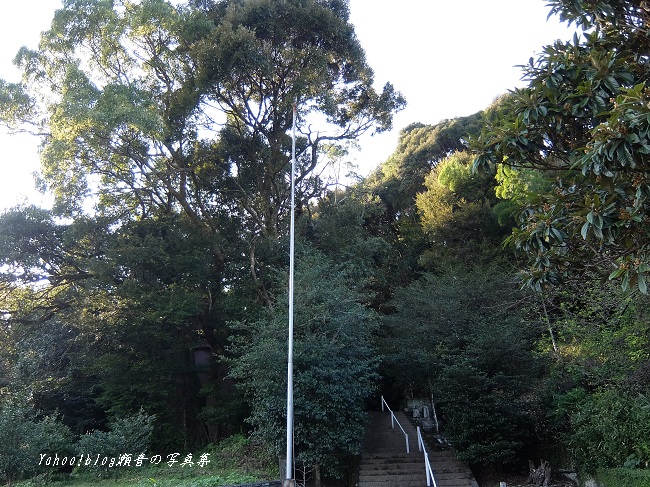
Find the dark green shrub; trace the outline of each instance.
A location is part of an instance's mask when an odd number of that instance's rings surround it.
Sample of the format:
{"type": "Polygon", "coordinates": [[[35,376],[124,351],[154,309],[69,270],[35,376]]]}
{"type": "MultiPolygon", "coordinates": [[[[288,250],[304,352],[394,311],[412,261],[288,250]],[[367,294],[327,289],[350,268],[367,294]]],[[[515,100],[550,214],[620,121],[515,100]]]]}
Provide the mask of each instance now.
{"type": "Polygon", "coordinates": [[[571,453],[580,469],[587,472],[594,472],[599,467],[638,466],[647,466],[650,461],[650,404],[645,396],[622,390],[610,389],[587,396],[571,415],[571,430],[566,436],[567,443],[571,446],[571,453]]]}
{"type": "Polygon", "coordinates": [[[597,472],[596,478],[599,484],[603,487],[650,487],[650,470],[646,470],[627,468],[615,468],[611,469],[599,469],[597,472]]]}
{"type": "Polygon", "coordinates": [[[48,467],[43,460],[48,457],[56,455],[63,457],[70,453],[71,434],[67,427],[58,421],[57,416],[47,416],[41,419],[27,402],[14,398],[0,402],[0,479],[4,479],[10,485],[15,480],[45,471],[48,467]]]}
{"type": "Polygon", "coordinates": [[[542,374],[544,362],[533,350],[541,328],[526,321],[523,309],[524,296],[510,278],[504,261],[472,270],[453,268],[443,274],[425,274],[407,287],[394,292],[396,313],[384,317],[386,339],[381,338],[385,352],[383,370],[400,389],[412,388],[423,397],[434,396],[439,408],[439,417],[444,423],[444,434],[450,439],[460,458],[475,465],[500,465],[521,463],[534,440],[540,401],[536,388],[537,380],[542,374]]]}
{"type": "Polygon", "coordinates": [[[151,443],[155,416],[145,414],[141,409],[137,414],[123,418],[118,419],[111,423],[109,431],[94,431],[81,436],[77,444],[77,452],[87,457],[91,455],[110,459],[103,465],[94,463],[86,466],[93,469],[108,470],[124,455],[130,454],[133,463],[139,454],[147,452],[151,443]]]}
{"type": "MultiPolygon", "coordinates": [[[[376,327],[375,315],[360,304],[361,294],[348,288],[343,275],[332,271],[337,264],[315,250],[304,247],[297,260],[295,294],[295,360],[294,364],[295,396],[295,446],[297,461],[311,467],[319,467],[324,475],[340,475],[343,455],[353,455],[359,453],[359,439],[363,433],[364,401],[374,392],[377,362],[371,340],[371,333],[376,327]]],[[[262,444],[270,445],[274,455],[282,454],[286,443],[286,381],[278,379],[286,376],[287,307],[284,295],[270,312],[257,322],[240,325],[241,330],[250,335],[250,341],[233,350],[239,355],[232,371],[253,407],[250,422],[254,427],[254,435],[262,444]]]]}

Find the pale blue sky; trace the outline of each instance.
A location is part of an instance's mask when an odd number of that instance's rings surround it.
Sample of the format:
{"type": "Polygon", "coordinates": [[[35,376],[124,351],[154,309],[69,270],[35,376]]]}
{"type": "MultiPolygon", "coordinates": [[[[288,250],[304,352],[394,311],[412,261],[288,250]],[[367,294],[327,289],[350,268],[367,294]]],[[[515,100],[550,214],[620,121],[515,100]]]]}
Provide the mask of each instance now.
{"type": "MultiPolygon", "coordinates": [[[[364,137],[361,141],[361,152],[352,155],[362,174],[366,174],[389,156],[396,146],[399,130],[413,122],[434,124],[444,119],[467,115],[485,108],[495,97],[511,88],[522,85],[520,70],[513,66],[523,64],[544,46],[559,38],[567,41],[573,34],[573,30],[559,23],[556,19],[546,20],[548,11],[545,0],[461,0],[453,2],[442,0],[350,0],[351,19],[369,62],[375,71],[378,88],[389,81],[406,96],[408,107],[396,116],[393,132],[372,138],[364,137]]],[[[54,10],[60,6],[60,0],[22,0],[3,4],[3,14],[0,18],[0,77],[8,81],[17,81],[20,75],[11,62],[18,49],[23,45],[37,47],[39,33],[48,28],[54,10]]],[[[31,174],[38,166],[36,141],[27,136],[0,135],[0,208],[13,205],[25,198],[36,201],[31,174]]]]}
{"type": "Polygon", "coordinates": [[[547,21],[549,11],[546,0],[460,0],[456,1],[432,0],[350,0],[351,19],[369,62],[375,71],[377,84],[381,86],[388,80],[404,94],[408,103],[407,108],[395,117],[394,130],[390,133],[372,138],[363,137],[361,154],[357,155],[357,161],[364,175],[390,155],[396,146],[399,130],[414,122],[434,124],[446,119],[473,114],[487,107],[498,96],[517,86],[522,86],[520,65],[526,64],[530,58],[557,39],[570,40],[575,30],[553,17],[547,21]]]}

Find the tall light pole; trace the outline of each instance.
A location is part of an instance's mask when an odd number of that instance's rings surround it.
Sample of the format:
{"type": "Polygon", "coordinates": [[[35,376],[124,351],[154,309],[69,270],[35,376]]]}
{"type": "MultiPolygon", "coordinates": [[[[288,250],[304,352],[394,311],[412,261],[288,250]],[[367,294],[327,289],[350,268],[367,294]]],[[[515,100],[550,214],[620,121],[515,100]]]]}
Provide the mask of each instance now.
{"type": "Polygon", "coordinates": [[[290,230],[290,247],[289,252],[290,256],[289,271],[289,305],[288,316],[289,326],[288,335],[287,410],[286,463],[286,470],[285,479],[283,479],[283,487],[295,487],[295,481],[293,474],[293,428],[294,424],[293,397],[293,308],[294,286],[294,249],[295,205],[295,149],[296,143],[295,139],[297,111],[297,106],[294,102],[293,108],[292,135],[291,187],[290,230]]]}

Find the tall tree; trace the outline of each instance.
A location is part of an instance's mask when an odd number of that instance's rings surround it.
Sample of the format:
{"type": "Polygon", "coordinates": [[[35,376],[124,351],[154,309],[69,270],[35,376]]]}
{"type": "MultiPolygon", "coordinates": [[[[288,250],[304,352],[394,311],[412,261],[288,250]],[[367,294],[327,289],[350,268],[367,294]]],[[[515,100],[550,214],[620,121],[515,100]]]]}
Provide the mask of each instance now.
{"type": "Polygon", "coordinates": [[[386,204],[392,216],[399,213],[409,214],[413,210],[415,194],[424,189],[424,179],[444,158],[457,151],[466,150],[469,137],[480,134],[483,112],[478,112],[472,115],[443,121],[434,125],[427,125],[420,123],[412,123],[401,131],[397,148],[368,179],[368,183],[386,204]]]}
{"type": "Polygon", "coordinates": [[[374,235],[366,222],[374,217],[375,209],[367,200],[353,190],[348,190],[342,200],[337,201],[335,196],[321,199],[312,211],[312,216],[309,220],[305,219],[300,223],[307,225],[302,229],[310,244],[334,262],[335,266],[332,270],[344,279],[347,285],[359,294],[364,304],[376,309],[384,305],[387,299],[385,293],[389,286],[386,268],[390,258],[391,248],[388,242],[380,235],[374,235]]]}
{"type": "MultiPolygon", "coordinates": [[[[66,354],[75,366],[58,372],[66,379],[77,373],[96,386],[87,397],[113,414],[132,413],[145,401],[166,428],[165,439],[184,438],[197,414],[197,374],[189,352],[194,347],[208,344],[214,360],[221,360],[230,340],[229,321],[254,320],[261,304],[272,309],[278,290],[277,270],[286,269],[283,247],[288,225],[291,138],[289,134],[297,106],[297,211],[326,187],[320,175],[323,148],[350,140],[369,130],[388,130],[393,115],[405,102],[389,83],[381,91],[373,88],[373,75],[351,26],[346,0],[258,0],[192,1],[182,5],[164,0],[65,0],[36,50],[21,49],[15,61],[24,73],[21,84],[0,83],[0,119],[15,130],[27,130],[42,138],[42,186],[56,195],[53,212],[30,208],[9,212],[1,218],[2,321],[15,329],[18,322],[31,326],[30,341],[39,331],[58,337],[73,328],[77,346],[86,346],[93,354],[66,354]]],[[[215,400],[213,386],[202,417],[216,421],[219,428],[242,412],[215,400]]],[[[223,363],[209,370],[214,379],[224,377],[223,363]]]]}
{"type": "MultiPolygon", "coordinates": [[[[220,275],[213,266],[210,235],[197,232],[195,226],[184,217],[137,221],[112,229],[97,219],[79,218],[73,222],[57,222],[49,212],[32,208],[10,211],[0,217],[0,251],[5,271],[0,273],[2,325],[7,337],[0,355],[8,365],[6,376],[11,391],[31,394],[40,408],[61,411],[75,433],[102,426],[108,416],[121,416],[134,413],[143,405],[158,416],[157,427],[165,441],[156,446],[169,448],[184,441],[216,439],[218,431],[229,431],[228,419],[233,423],[244,418],[223,413],[219,421],[199,422],[198,415],[204,401],[199,396],[199,381],[191,354],[192,348],[210,343],[215,353],[223,352],[228,341],[228,330],[219,324],[227,314],[230,319],[241,317],[232,302],[241,299],[241,292],[234,291],[210,301],[218,310],[205,310],[204,303],[211,290],[210,282],[220,275]]],[[[229,271],[226,283],[241,279],[229,271]]],[[[256,309],[250,297],[245,302],[249,309],[256,309]]],[[[226,387],[222,387],[221,398],[227,399],[226,387]]]]}
{"type": "Polygon", "coordinates": [[[471,135],[479,133],[483,113],[479,112],[469,116],[443,121],[435,125],[425,125],[421,123],[414,123],[401,130],[398,145],[393,152],[359,187],[372,196],[365,196],[366,204],[369,210],[366,224],[372,233],[382,238],[392,245],[391,260],[387,265],[388,279],[393,285],[407,284],[423,270],[418,259],[427,246],[426,239],[422,231],[419,214],[416,205],[416,195],[425,189],[425,178],[443,159],[456,151],[463,151],[471,135]]]}
{"type": "Polygon", "coordinates": [[[124,219],[180,211],[212,234],[214,261],[223,265],[228,259],[228,241],[240,240],[235,254],[250,253],[253,277],[258,278],[254,244],[263,237],[276,238],[286,226],[289,197],[288,172],[293,105],[297,105],[301,138],[298,144],[298,205],[319,193],[323,185],[316,172],[322,143],[353,139],[369,129],[381,131],[391,127],[392,113],[405,103],[389,83],[379,92],[373,88],[373,74],[356,39],[345,0],[276,2],[269,0],[195,2],[177,7],[164,0],[133,2],[118,0],[67,0],[56,13],[50,30],[43,34],[38,51],[22,48],[15,61],[24,73],[23,83],[0,85],[7,101],[2,117],[7,124],[32,130],[43,137],[43,184],[56,195],[56,210],[66,215],[78,215],[90,197],[100,213],[124,219]],[[318,132],[307,122],[316,115],[322,116],[318,132]]]}

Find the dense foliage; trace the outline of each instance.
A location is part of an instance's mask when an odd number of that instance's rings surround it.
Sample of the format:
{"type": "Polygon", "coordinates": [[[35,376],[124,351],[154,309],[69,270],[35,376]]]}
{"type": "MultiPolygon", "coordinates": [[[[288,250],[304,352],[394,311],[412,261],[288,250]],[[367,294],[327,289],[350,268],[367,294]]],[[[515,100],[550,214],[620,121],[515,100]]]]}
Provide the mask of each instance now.
{"type": "Polygon", "coordinates": [[[520,216],[520,228],[514,235],[515,244],[530,256],[529,285],[539,288],[547,283],[555,283],[581,272],[596,271],[622,281],[623,288],[632,287],[647,292],[648,254],[648,155],[650,151],[648,91],[646,87],[648,49],[648,10],[637,2],[574,2],[552,1],[553,10],[587,30],[570,41],[545,47],[541,55],[523,68],[528,87],[513,91],[498,114],[486,127],[476,143],[477,157],[475,163],[479,169],[490,169],[501,162],[517,169],[534,168],[543,172],[552,182],[553,190],[531,196],[520,216]]]}
{"type": "MultiPolygon", "coordinates": [[[[165,0],[146,0],[142,2],[66,0],[36,50],[22,48],[15,60],[24,77],[19,84],[0,83],[3,124],[41,137],[42,187],[55,195],[54,209],[17,208],[2,214],[0,243],[3,337],[0,364],[10,395],[26,390],[36,406],[59,410],[76,434],[107,428],[114,418],[135,414],[141,408],[155,418],[154,446],[166,452],[181,445],[203,444],[247,428],[243,420],[256,411],[230,376],[231,360],[243,359],[231,345],[249,334],[232,323],[258,324],[282,304],[283,285],[278,276],[285,272],[290,180],[291,127],[297,123],[296,207],[299,215],[308,212],[311,202],[325,195],[329,182],[320,176],[330,153],[367,131],[381,132],[391,127],[393,113],[404,105],[403,97],[388,84],[376,91],[372,71],[355,36],[346,1],[276,1],[262,0],[172,3],[165,0]]],[[[368,289],[358,301],[370,301],[374,263],[359,252],[359,273],[346,276],[368,289]]],[[[371,393],[373,370],[360,367],[359,398],[371,393]]],[[[329,302],[340,298],[341,288],[325,288],[329,302]]],[[[311,463],[327,455],[322,453],[303,451],[311,463]]],[[[332,435],[337,435],[336,423],[327,423],[332,435]]],[[[315,377],[315,389],[327,377],[315,377]]],[[[348,424],[340,424],[338,432],[348,432],[348,424]]],[[[351,436],[345,448],[355,450],[351,436]]],[[[354,305],[354,297],[339,300],[354,305]]],[[[344,364],[332,364],[333,374],[344,364]]]]}
{"type": "Polygon", "coordinates": [[[649,244],[647,182],[648,124],[647,98],[648,11],[644,1],[591,2],[558,0],[550,2],[553,13],[583,29],[571,42],[556,42],[522,68],[529,85],[508,94],[471,145],[476,152],[475,169],[495,173],[498,181],[497,196],[509,200],[518,220],[509,241],[526,258],[525,281],[529,288],[541,294],[542,311],[550,332],[545,348],[555,355],[545,386],[550,398],[543,432],[551,452],[587,471],[616,466],[647,467],[647,434],[644,430],[649,388],[646,299],[634,292],[647,293],[648,251],[649,244]],[[606,283],[610,280],[618,281],[623,291],[606,283]]]}
{"type": "Polygon", "coordinates": [[[453,266],[440,274],[427,274],[395,294],[396,312],[384,318],[387,336],[384,343],[385,365],[388,373],[402,390],[409,389],[426,397],[433,396],[445,422],[445,432],[463,458],[473,463],[493,464],[515,462],[522,451],[531,446],[538,417],[538,401],[534,389],[542,375],[544,360],[534,352],[534,344],[544,330],[540,322],[530,320],[526,312],[529,305],[525,293],[518,292],[518,287],[505,262],[469,270],[453,266]]]}
{"type": "Polygon", "coordinates": [[[56,454],[64,455],[71,450],[70,442],[71,438],[69,430],[59,422],[55,416],[48,416],[40,417],[23,398],[15,397],[0,403],[0,477],[11,485],[13,481],[27,475],[33,475],[38,472],[45,471],[46,467],[42,462],[43,457],[56,454]]]}
{"type": "MultiPolygon", "coordinates": [[[[76,453],[79,457],[97,455],[119,460],[128,454],[135,462],[139,455],[144,454],[149,451],[152,439],[154,416],[145,415],[142,410],[136,414],[128,417],[116,419],[109,427],[108,431],[92,431],[81,436],[76,446],[76,453]]],[[[91,470],[101,470],[109,474],[113,469],[108,465],[97,465],[93,463],[87,467],[91,470]]]]}
{"type": "Polygon", "coordinates": [[[325,165],[346,159],[345,145],[365,132],[386,130],[404,101],[390,84],[378,91],[351,24],[345,0],[193,0],[181,5],[163,0],[65,0],[36,51],[22,49],[16,60],[25,75],[21,84],[0,83],[0,118],[4,124],[42,137],[42,186],[56,195],[54,208],[17,207],[0,214],[0,476],[9,481],[39,473],[29,459],[38,453],[93,449],[94,453],[151,447],[160,453],[206,447],[227,437],[252,439],[251,448],[281,456],[285,439],[287,288],[291,131],[294,116],[297,125],[295,339],[295,447],[300,466],[324,475],[339,475],[357,452],[369,398],[380,393],[400,401],[410,394],[434,399],[443,430],[460,457],[483,469],[524,468],[529,458],[550,458],[555,465],[591,472],[607,467],[647,468],[650,463],[650,345],[648,317],[648,172],[647,9],[636,1],[551,0],[552,10],[585,30],[571,42],[553,44],[523,68],[530,85],[500,97],[482,112],[432,125],[414,123],[403,129],[396,149],[369,177],[344,190],[323,177],[325,165]]]}
{"type": "MultiPolygon", "coordinates": [[[[346,285],[344,272],[337,272],[337,264],[317,252],[306,248],[298,254],[299,264],[296,269],[294,326],[295,354],[294,364],[295,440],[298,461],[307,465],[320,465],[326,472],[335,473],[339,463],[337,457],[359,454],[359,439],[363,433],[365,401],[375,390],[377,360],[371,342],[376,320],[372,312],[362,305],[359,293],[346,285]]],[[[283,452],[286,439],[283,420],[286,416],[286,345],[287,301],[283,298],[258,321],[241,325],[249,338],[235,349],[237,357],[233,372],[245,389],[252,406],[250,421],[266,444],[273,445],[273,451],[277,456],[283,452]]]]}

